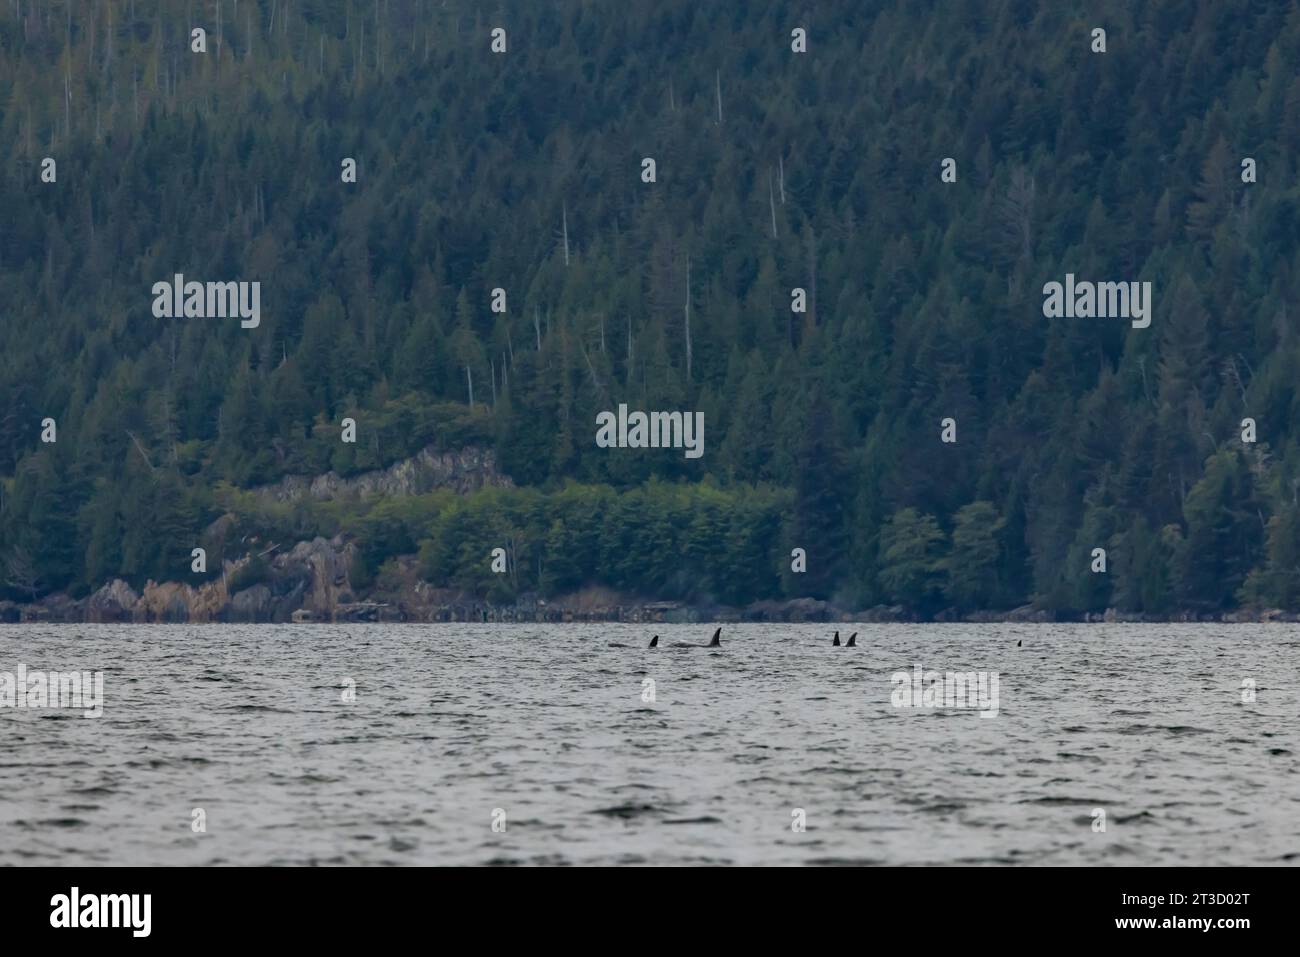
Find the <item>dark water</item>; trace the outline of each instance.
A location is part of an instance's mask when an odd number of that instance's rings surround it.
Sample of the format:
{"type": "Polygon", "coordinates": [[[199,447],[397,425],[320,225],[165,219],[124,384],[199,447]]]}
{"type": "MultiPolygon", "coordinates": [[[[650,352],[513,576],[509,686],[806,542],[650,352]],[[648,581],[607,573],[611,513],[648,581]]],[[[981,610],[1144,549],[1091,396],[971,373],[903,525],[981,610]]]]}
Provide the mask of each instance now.
{"type": "Polygon", "coordinates": [[[1031,625],[857,626],[860,648],[831,648],[827,625],[726,626],[722,651],[642,647],[653,629],[671,641],[707,641],[713,626],[564,625],[42,626],[0,626],[0,672],[29,668],[104,671],[104,715],[0,708],[0,864],[684,864],[1271,864],[1300,862],[1300,628],[1278,625],[1031,625]],[[895,708],[890,675],[918,664],[928,670],[998,672],[998,714],[984,719],[976,710],[895,708]],[[206,812],[206,834],[191,830],[196,807],[206,812]],[[1243,703],[1242,679],[1254,680],[1256,700],[1243,703]],[[791,830],[795,808],[805,811],[806,832],[791,830]],[[355,702],[342,702],[344,679],[355,680],[355,702]],[[642,701],[645,678],[655,681],[655,702],[642,701]],[[1094,831],[1095,809],[1106,810],[1106,832],[1094,831]],[[492,830],[495,810],[504,811],[505,831],[492,830]]]}

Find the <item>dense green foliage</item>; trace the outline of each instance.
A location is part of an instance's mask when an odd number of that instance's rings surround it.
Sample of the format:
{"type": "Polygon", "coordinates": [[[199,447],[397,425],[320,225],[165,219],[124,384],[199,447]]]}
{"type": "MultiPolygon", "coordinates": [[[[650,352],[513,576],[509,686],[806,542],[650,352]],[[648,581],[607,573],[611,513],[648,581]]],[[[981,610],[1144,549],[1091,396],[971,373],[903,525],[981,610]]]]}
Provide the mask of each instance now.
{"type": "Polygon", "coordinates": [[[245,525],[265,520],[234,490],[331,468],[346,475],[389,464],[427,445],[489,444],[520,490],[396,503],[390,520],[299,510],[296,533],[343,527],[363,545],[362,583],[397,553],[419,554],[429,580],[487,591],[562,590],[597,581],[644,594],[740,600],[809,594],[859,605],[898,601],[921,611],[1010,607],[1031,600],[1069,614],[1117,607],[1149,613],[1300,604],[1300,435],[1296,429],[1300,339],[1291,321],[1300,282],[1300,6],[1231,0],[1065,5],[1024,0],[661,2],[638,4],[367,0],[4,0],[0,5],[0,478],[0,576],[10,597],[188,576],[189,550],[207,525],[231,508],[245,525]],[[1041,286],[1069,271],[1086,280],[1151,280],[1156,304],[1148,330],[1114,319],[1044,319],[1041,286]],[[262,281],[262,325],[247,330],[231,319],[154,319],[150,286],[179,272],[192,279],[262,281]],[[617,407],[703,410],[705,454],[595,447],[595,413],[617,407]],[[515,534],[519,580],[490,580],[485,551],[515,534]],[[209,53],[189,52],[190,25],[209,29],[209,53]],[[342,416],[357,418],[357,445],[337,441],[342,416]],[[508,53],[489,51],[491,27],[507,28],[508,53]],[[790,52],[794,26],[808,28],[808,54],[790,52]],[[1088,571],[1095,547],[1109,550],[1107,575],[1088,571]],[[808,549],[808,573],[789,572],[794,546],[808,549]],[[340,182],[341,158],[357,158],[358,183],[340,182]],[[1091,27],[1107,28],[1107,53],[1090,52],[1091,27]],[[941,158],[957,159],[958,182],[940,183],[941,158]],[[44,416],[58,421],[58,443],[39,442],[44,416]],[[42,157],[57,159],[57,183],[40,182],[42,157]],[[942,418],[957,420],[958,442],[939,442],[942,418]],[[492,288],[508,290],[508,312],[489,310],[492,288]],[[808,312],[791,312],[792,288],[808,290],[808,312]],[[1244,156],[1258,161],[1258,183],[1241,182],[1244,156]],[[1245,416],[1258,421],[1259,442],[1240,441],[1245,416]],[[657,183],[640,181],[645,156],[657,159],[657,183]]]}

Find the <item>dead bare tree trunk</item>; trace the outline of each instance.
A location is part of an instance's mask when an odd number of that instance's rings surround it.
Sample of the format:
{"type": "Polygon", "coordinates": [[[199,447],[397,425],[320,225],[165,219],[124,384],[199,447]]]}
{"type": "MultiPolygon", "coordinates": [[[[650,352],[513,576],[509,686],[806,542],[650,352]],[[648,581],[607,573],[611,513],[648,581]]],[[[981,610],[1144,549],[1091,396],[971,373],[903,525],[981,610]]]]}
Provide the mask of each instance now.
{"type": "Polygon", "coordinates": [[[157,471],[145,450],[134,434],[129,430],[124,430],[130,438],[146,463],[152,472],[157,471]]]}
{"type": "Polygon", "coordinates": [[[817,263],[815,231],[809,226],[807,236],[807,246],[808,264],[810,279],[808,314],[810,323],[814,328],[817,324],[817,282],[816,269],[817,263]]]}
{"type": "Polygon", "coordinates": [[[567,203],[562,203],[562,221],[564,252],[564,260],[566,267],[569,265],[569,248],[567,228],[567,203]]]}
{"type": "Polygon", "coordinates": [[[775,210],[775,204],[773,195],[772,180],[769,167],[768,177],[769,185],[769,201],[771,212],[771,218],[772,236],[774,240],[778,237],[775,210]]]}
{"type": "Polygon", "coordinates": [[[693,354],[690,321],[690,304],[691,300],[690,289],[690,260],[688,255],[686,266],[685,326],[686,373],[689,382],[692,377],[692,360],[693,354]]]}
{"type": "MultiPolygon", "coordinates": [[[[103,73],[106,78],[110,74],[113,56],[113,33],[112,8],[110,4],[108,8],[106,27],[106,43],[103,73]]],[[[220,11],[220,5],[217,10],[220,11]]]]}
{"type": "Polygon", "coordinates": [[[1023,167],[1017,167],[1012,173],[1007,191],[999,205],[999,213],[1005,237],[1005,244],[1008,258],[1015,262],[1031,260],[1033,244],[1033,222],[1036,194],[1035,181],[1023,167]]]}

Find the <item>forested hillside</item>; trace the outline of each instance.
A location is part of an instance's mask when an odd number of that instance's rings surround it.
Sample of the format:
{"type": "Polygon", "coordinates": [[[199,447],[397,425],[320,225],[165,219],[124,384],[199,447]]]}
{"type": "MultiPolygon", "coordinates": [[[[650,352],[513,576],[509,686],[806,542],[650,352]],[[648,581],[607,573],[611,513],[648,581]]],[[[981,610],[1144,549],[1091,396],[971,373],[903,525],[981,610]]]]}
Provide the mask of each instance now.
{"type": "Polygon", "coordinates": [[[1154,615],[1300,605],[1300,178],[1300,4],[1258,0],[1059,4],[1026,0],[503,2],[436,0],[0,0],[0,598],[87,593],[111,578],[191,580],[190,553],[221,515],[234,517],[206,576],[257,537],[345,533],[359,543],[358,584],[398,555],[419,554],[426,580],[507,598],[601,584],[650,597],[739,602],[809,595],[855,607],[899,603],[922,615],[1036,604],[1066,616],[1113,608],[1154,615]],[[378,470],[428,447],[487,446],[515,487],[317,507],[262,507],[246,491],[291,475],[378,470]],[[704,412],[704,452],[597,447],[596,413],[629,408],[704,412]],[[152,286],[182,272],[188,280],[261,282],[261,321],[154,317],[152,286]],[[1043,285],[1065,278],[1153,283],[1152,322],[1043,316],[1043,285]],[[509,540],[511,575],[491,575],[488,552],[509,540]],[[807,572],[791,572],[791,549],[807,550],[807,572]],[[356,444],[339,440],[344,417],[356,420],[356,444]],[[206,53],[192,52],[191,28],[206,29],[206,53]],[[792,51],[793,29],[807,29],[807,53],[792,51]],[[1095,27],[1106,29],[1106,53],[1092,52],[1095,27]],[[58,441],[42,442],[43,419],[55,420],[58,441]],[[956,182],[941,181],[943,159],[955,159],[956,182]],[[792,312],[793,289],[806,290],[806,312],[792,312]],[[340,176],[344,158],[356,159],[356,183],[340,176]]]}

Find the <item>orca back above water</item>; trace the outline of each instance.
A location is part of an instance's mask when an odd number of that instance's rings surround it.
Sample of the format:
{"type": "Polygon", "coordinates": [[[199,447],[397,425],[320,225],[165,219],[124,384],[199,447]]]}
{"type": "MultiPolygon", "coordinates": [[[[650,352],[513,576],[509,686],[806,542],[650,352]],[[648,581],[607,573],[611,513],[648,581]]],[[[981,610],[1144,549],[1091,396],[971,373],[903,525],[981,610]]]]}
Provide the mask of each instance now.
{"type": "Polygon", "coordinates": [[[715,631],[710,642],[706,645],[697,643],[679,642],[675,642],[672,647],[685,648],[721,648],[720,637],[721,627],[718,627],[715,631]]]}
{"type": "Polygon", "coordinates": [[[654,635],[649,643],[648,648],[656,648],[658,645],[659,637],[658,635],[654,635]]]}
{"type": "Polygon", "coordinates": [[[856,647],[856,641],[857,631],[851,634],[846,643],[846,647],[856,647]]]}
{"type": "Polygon", "coordinates": [[[835,630],[834,636],[832,644],[837,647],[841,645],[839,634],[838,630],[835,630]]]}

